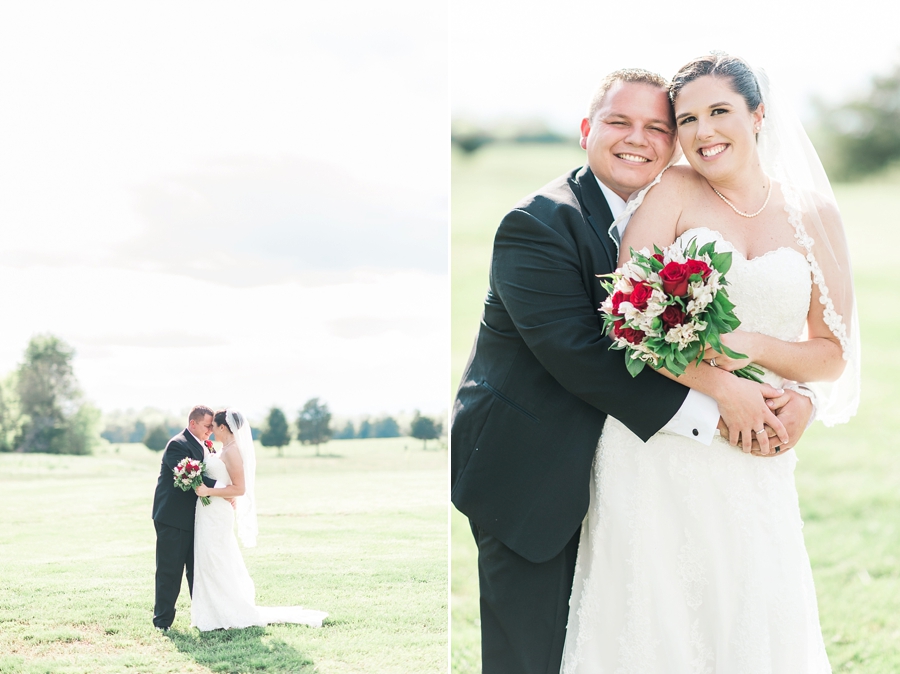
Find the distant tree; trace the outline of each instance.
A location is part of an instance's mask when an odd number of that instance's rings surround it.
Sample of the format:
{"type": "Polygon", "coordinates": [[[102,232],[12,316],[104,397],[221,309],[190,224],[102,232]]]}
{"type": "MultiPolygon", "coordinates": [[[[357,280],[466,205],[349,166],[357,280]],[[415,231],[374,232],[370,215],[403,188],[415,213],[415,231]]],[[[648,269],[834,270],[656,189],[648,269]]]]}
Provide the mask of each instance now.
{"type": "Polygon", "coordinates": [[[26,350],[24,361],[17,371],[16,386],[20,411],[23,420],[20,440],[17,447],[17,451],[86,454],[91,452],[99,439],[98,429],[99,415],[96,409],[82,401],[82,395],[73,371],[72,362],[74,355],[73,349],[60,339],[51,335],[33,337],[26,350]]]}
{"type": "Polygon", "coordinates": [[[340,430],[336,431],[333,435],[333,439],[353,439],[355,436],[355,429],[352,421],[348,421],[344,427],[340,430]]]}
{"type": "Polygon", "coordinates": [[[375,421],[373,425],[372,432],[373,437],[384,438],[398,437],[401,435],[398,423],[395,419],[389,416],[387,416],[375,421]]]}
{"type": "Polygon", "coordinates": [[[290,434],[287,420],[282,410],[274,406],[270,411],[266,423],[266,427],[260,435],[260,441],[262,445],[270,447],[277,447],[279,456],[283,456],[283,447],[290,443],[290,434]]]}
{"type": "Polygon", "coordinates": [[[876,172],[900,159],[900,62],[888,75],[873,78],[866,93],[854,99],[835,106],[818,103],[819,127],[816,136],[822,140],[820,151],[830,174],[839,179],[852,179],[876,172]]]}
{"type": "Polygon", "coordinates": [[[16,387],[15,374],[11,374],[4,381],[0,381],[0,452],[8,452],[14,450],[21,431],[22,421],[16,393],[16,387]]]}
{"type": "Polygon", "coordinates": [[[333,431],[330,427],[331,415],[327,404],[319,402],[319,398],[312,398],[306,402],[303,408],[298,415],[297,424],[298,433],[297,438],[302,444],[314,444],[316,448],[316,455],[319,456],[319,445],[330,440],[333,431]]]}
{"type": "Polygon", "coordinates": [[[441,421],[436,422],[431,418],[421,416],[417,409],[415,415],[411,423],[410,431],[410,435],[415,438],[423,440],[423,449],[427,449],[427,441],[431,439],[439,439],[442,427],[441,421]]]}
{"type": "Polygon", "coordinates": [[[367,418],[360,422],[359,428],[356,437],[359,439],[367,439],[373,436],[373,430],[372,425],[368,418],[367,418]]]}
{"type": "MultiPolygon", "coordinates": [[[[148,430],[146,425],[142,420],[138,419],[134,423],[133,429],[130,431],[128,442],[134,443],[143,441],[146,444],[145,438],[148,436],[148,430]]],[[[168,434],[169,429],[163,424],[157,426],[157,428],[162,427],[167,434],[167,439],[171,437],[176,433],[168,434]]],[[[164,449],[163,445],[160,449],[164,449]]]]}
{"type": "Polygon", "coordinates": [[[164,425],[156,425],[150,429],[143,440],[143,444],[152,450],[157,451],[163,450],[171,437],[166,426],[164,425]]]}

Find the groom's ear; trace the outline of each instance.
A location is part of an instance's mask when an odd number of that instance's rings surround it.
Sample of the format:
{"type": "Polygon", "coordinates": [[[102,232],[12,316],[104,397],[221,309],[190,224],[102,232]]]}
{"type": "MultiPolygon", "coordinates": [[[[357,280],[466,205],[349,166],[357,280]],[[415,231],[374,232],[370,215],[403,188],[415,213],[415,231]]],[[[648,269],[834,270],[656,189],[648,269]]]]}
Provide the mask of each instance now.
{"type": "Polygon", "coordinates": [[[591,124],[589,118],[584,118],[581,123],[580,127],[581,133],[580,145],[582,149],[586,149],[587,138],[590,132],[591,128],[591,124]]]}

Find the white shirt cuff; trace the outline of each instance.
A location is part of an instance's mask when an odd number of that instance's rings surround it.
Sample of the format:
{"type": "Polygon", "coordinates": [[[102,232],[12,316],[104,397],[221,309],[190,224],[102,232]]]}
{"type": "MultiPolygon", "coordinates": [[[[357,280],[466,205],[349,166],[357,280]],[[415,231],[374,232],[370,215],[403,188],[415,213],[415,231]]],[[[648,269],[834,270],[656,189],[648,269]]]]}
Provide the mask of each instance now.
{"type": "Polygon", "coordinates": [[[688,394],[679,410],[661,430],[694,439],[706,445],[710,445],[717,430],[720,415],[717,403],[713,398],[690,388],[688,394]]]}
{"type": "Polygon", "coordinates": [[[784,388],[792,390],[810,399],[813,407],[806,429],[816,420],[817,406],[817,399],[815,393],[809,387],[802,383],[786,382],[785,381],[784,388]]]}

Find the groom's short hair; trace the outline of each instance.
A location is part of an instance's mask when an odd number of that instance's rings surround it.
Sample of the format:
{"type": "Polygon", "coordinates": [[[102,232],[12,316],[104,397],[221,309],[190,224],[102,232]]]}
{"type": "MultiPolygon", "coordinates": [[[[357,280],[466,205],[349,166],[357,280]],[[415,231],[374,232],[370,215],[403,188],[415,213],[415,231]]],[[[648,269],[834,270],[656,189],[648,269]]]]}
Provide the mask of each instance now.
{"type": "Polygon", "coordinates": [[[208,406],[198,405],[194,406],[189,414],[188,420],[201,421],[208,415],[210,416],[214,416],[214,413],[208,406]]]}
{"type": "Polygon", "coordinates": [[[669,84],[667,80],[656,73],[642,69],[629,68],[615,71],[607,75],[602,81],[592,98],[589,107],[588,118],[592,123],[595,115],[601,106],[605,96],[614,85],[619,82],[646,84],[657,87],[667,92],[669,84]]]}

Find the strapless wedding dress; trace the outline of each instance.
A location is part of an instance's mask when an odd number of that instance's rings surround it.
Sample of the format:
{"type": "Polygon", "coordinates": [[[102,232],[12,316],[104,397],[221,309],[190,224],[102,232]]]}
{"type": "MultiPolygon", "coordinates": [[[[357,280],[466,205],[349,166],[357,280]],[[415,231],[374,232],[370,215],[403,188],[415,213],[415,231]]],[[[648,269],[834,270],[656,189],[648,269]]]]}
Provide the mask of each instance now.
{"type": "MultiPolygon", "coordinates": [[[[296,623],[320,627],[328,613],[296,606],[288,607],[260,607],[255,605],[255,586],[246,568],[234,531],[234,510],[229,502],[219,497],[210,497],[210,505],[204,506],[198,498],[195,513],[194,546],[194,574],[191,613],[192,625],[203,631],[265,625],[273,623],[296,623]]],[[[229,486],[232,482],[226,466],[218,455],[209,453],[204,460],[207,467],[207,476],[217,481],[216,487],[229,486]]]]}
{"type": "MultiPolygon", "coordinates": [[[[718,436],[709,447],[688,438],[661,432],[645,444],[616,419],[608,418],[595,457],[589,510],[581,531],[562,668],[563,674],[818,674],[831,673],[821,633],[812,574],[804,542],[794,474],[797,456],[793,450],[772,458],[748,456],[718,436]]],[[[794,342],[803,334],[811,296],[811,272],[803,253],[784,247],[747,261],[718,232],[698,227],[682,235],[733,253],[728,290],[743,328],[794,342]]],[[[781,378],[767,372],[766,381],[780,386],[781,378]]]]}

